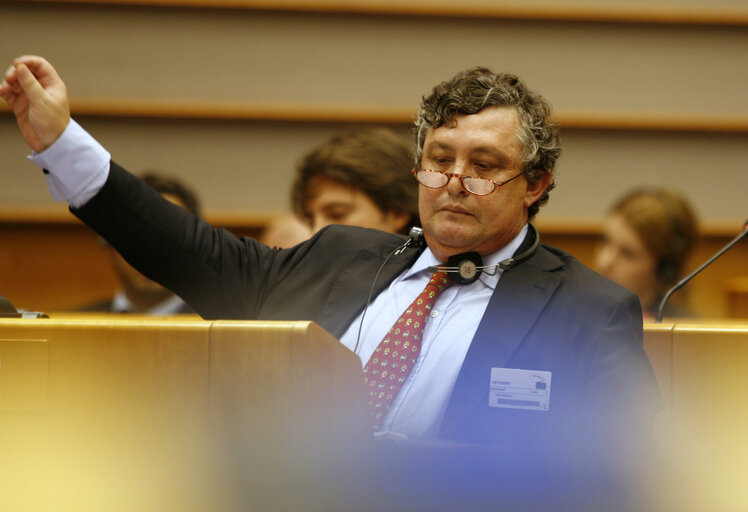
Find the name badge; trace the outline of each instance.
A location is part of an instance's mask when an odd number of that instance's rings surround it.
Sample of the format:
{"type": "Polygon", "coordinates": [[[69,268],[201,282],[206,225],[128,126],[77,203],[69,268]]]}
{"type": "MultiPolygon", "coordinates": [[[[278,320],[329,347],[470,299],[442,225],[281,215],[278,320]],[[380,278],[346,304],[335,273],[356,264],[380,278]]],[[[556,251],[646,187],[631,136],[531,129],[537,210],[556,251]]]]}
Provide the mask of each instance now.
{"type": "Polygon", "coordinates": [[[489,407],[544,411],[548,411],[550,406],[551,380],[551,372],[545,371],[502,368],[491,368],[491,374],[489,396],[489,407]]]}

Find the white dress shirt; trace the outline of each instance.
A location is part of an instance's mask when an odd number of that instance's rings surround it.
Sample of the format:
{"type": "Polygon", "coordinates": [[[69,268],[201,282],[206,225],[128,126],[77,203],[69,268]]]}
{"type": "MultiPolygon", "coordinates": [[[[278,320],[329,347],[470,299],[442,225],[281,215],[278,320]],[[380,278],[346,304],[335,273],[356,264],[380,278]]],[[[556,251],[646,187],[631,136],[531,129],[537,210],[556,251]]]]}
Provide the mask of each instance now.
{"type": "Polygon", "coordinates": [[[80,207],[97,194],[104,184],[108,176],[111,156],[102,146],[75,121],[71,119],[65,130],[55,142],[41,153],[33,153],[28,159],[43,169],[47,170],[46,178],[48,186],[53,198],[57,201],[66,200],[72,208],[80,207]]]}

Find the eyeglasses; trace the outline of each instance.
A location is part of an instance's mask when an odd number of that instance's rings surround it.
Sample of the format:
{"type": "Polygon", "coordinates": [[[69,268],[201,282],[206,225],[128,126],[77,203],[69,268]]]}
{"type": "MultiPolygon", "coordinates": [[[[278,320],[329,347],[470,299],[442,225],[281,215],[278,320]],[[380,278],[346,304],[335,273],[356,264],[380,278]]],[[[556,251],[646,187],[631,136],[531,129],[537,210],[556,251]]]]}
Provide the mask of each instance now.
{"type": "Polygon", "coordinates": [[[459,177],[463,187],[469,192],[476,195],[482,196],[490,194],[497,188],[502,186],[523,175],[524,171],[502,182],[482,177],[459,174],[427,169],[414,168],[411,172],[419,183],[424,186],[429,188],[436,189],[446,186],[452,177],[459,177]]]}

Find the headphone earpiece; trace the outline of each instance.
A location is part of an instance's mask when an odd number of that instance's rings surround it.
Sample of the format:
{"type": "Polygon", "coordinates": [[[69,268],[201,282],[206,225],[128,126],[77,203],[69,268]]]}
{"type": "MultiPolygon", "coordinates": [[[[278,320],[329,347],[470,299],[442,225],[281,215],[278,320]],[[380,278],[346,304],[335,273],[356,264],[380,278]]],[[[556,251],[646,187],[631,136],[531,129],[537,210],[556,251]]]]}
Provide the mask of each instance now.
{"type": "Polygon", "coordinates": [[[483,266],[482,259],[480,255],[476,252],[470,252],[454,255],[448,259],[446,265],[429,267],[430,271],[441,271],[446,272],[448,277],[454,282],[458,284],[469,284],[477,280],[481,272],[484,270],[496,272],[497,268],[506,271],[529,258],[534,254],[540,243],[540,239],[539,234],[534,226],[528,223],[528,228],[533,239],[531,246],[520,254],[516,256],[503,260],[496,265],[487,266],[483,266]]]}
{"type": "Polygon", "coordinates": [[[678,273],[678,267],[674,262],[667,260],[660,261],[656,270],[656,274],[659,280],[664,283],[672,283],[677,281],[678,273]]]}
{"type": "Polygon", "coordinates": [[[448,278],[457,284],[469,284],[477,280],[481,272],[482,260],[481,256],[476,252],[468,252],[455,255],[449,258],[445,267],[456,268],[456,270],[447,271],[448,278]]]}
{"type": "Polygon", "coordinates": [[[661,282],[667,284],[673,283],[677,281],[680,269],[679,262],[683,259],[687,244],[685,230],[680,216],[677,211],[677,205],[667,196],[662,195],[659,199],[669,221],[672,232],[668,253],[660,259],[656,271],[656,275],[661,282]]]}

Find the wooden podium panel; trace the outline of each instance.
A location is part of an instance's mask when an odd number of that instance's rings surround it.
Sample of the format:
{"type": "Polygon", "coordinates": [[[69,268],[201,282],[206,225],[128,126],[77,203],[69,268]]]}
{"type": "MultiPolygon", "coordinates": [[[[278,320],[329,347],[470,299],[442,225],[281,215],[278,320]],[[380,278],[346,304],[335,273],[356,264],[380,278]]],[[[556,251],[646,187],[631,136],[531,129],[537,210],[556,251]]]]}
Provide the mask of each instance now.
{"type": "Polygon", "coordinates": [[[303,469],[324,460],[315,449],[330,449],[329,435],[348,434],[336,439],[339,449],[345,449],[347,440],[365,437],[365,402],[360,360],[321,328],[309,322],[271,323],[128,319],[100,316],[58,319],[0,319],[0,510],[108,510],[199,511],[227,509],[234,503],[282,501],[281,485],[293,484],[294,461],[304,460],[303,469]],[[247,488],[261,494],[249,497],[247,488]]]}
{"type": "Polygon", "coordinates": [[[748,386],[748,323],[706,323],[702,324],[645,325],[645,346],[654,366],[667,406],[658,419],[656,434],[663,464],[656,487],[657,495],[654,510],[673,511],[721,511],[748,510],[748,406],[745,399],[748,386]],[[667,356],[668,346],[671,351],[669,362],[667,356]]]}
{"type": "Polygon", "coordinates": [[[216,321],[211,329],[209,410],[212,454],[219,458],[217,467],[227,471],[217,484],[226,500],[220,505],[227,510],[346,510],[356,506],[352,485],[366,468],[362,464],[371,428],[360,359],[319,326],[308,322],[230,322],[216,321]]]}
{"type": "Polygon", "coordinates": [[[648,324],[645,326],[644,347],[654,370],[664,402],[667,406],[671,403],[672,387],[672,354],[673,344],[672,333],[674,325],[670,323],[665,324],[648,324]]]}
{"type": "Polygon", "coordinates": [[[691,468],[691,474],[686,477],[700,485],[682,488],[690,510],[748,510],[748,325],[722,325],[712,326],[682,325],[674,329],[673,364],[673,394],[672,413],[679,420],[673,424],[673,439],[677,446],[677,455],[682,458],[681,466],[691,468]]]}
{"type": "MultiPolygon", "coordinates": [[[[254,510],[361,510],[359,483],[365,481],[368,421],[360,360],[316,324],[309,322],[246,322],[181,319],[137,319],[99,315],[45,319],[3,319],[0,327],[0,510],[122,510],[157,511],[254,510]]],[[[744,398],[748,383],[748,324],[645,324],[645,348],[653,364],[666,405],[655,426],[661,463],[653,486],[652,511],[748,510],[748,410],[744,398]]]]}
{"type": "Polygon", "coordinates": [[[192,503],[193,477],[184,468],[194,468],[205,448],[208,370],[207,363],[209,325],[146,321],[111,321],[95,320],[61,321],[47,320],[3,320],[0,324],[0,447],[3,462],[0,466],[0,510],[128,510],[192,503]]]}
{"type": "Polygon", "coordinates": [[[359,435],[367,430],[369,423],[366,402],[357,399],[367,396],[363,381],[360,359],[319,326],[308,322],[235,322],[215,321],[211,328],[210,364],[211,384],[209,391],[210,417],[222,421],[230,416],[247,428],[260,432],[274,432],[286,442],[322,429],[329,434],[332,427],[356,419],[360,424],[345,424],[345,429],[359,435]],[[240,406],[247,403],[259,405],[263,410],[273,410],[273,415],[259,416],[250,408],[240,406]]]}

